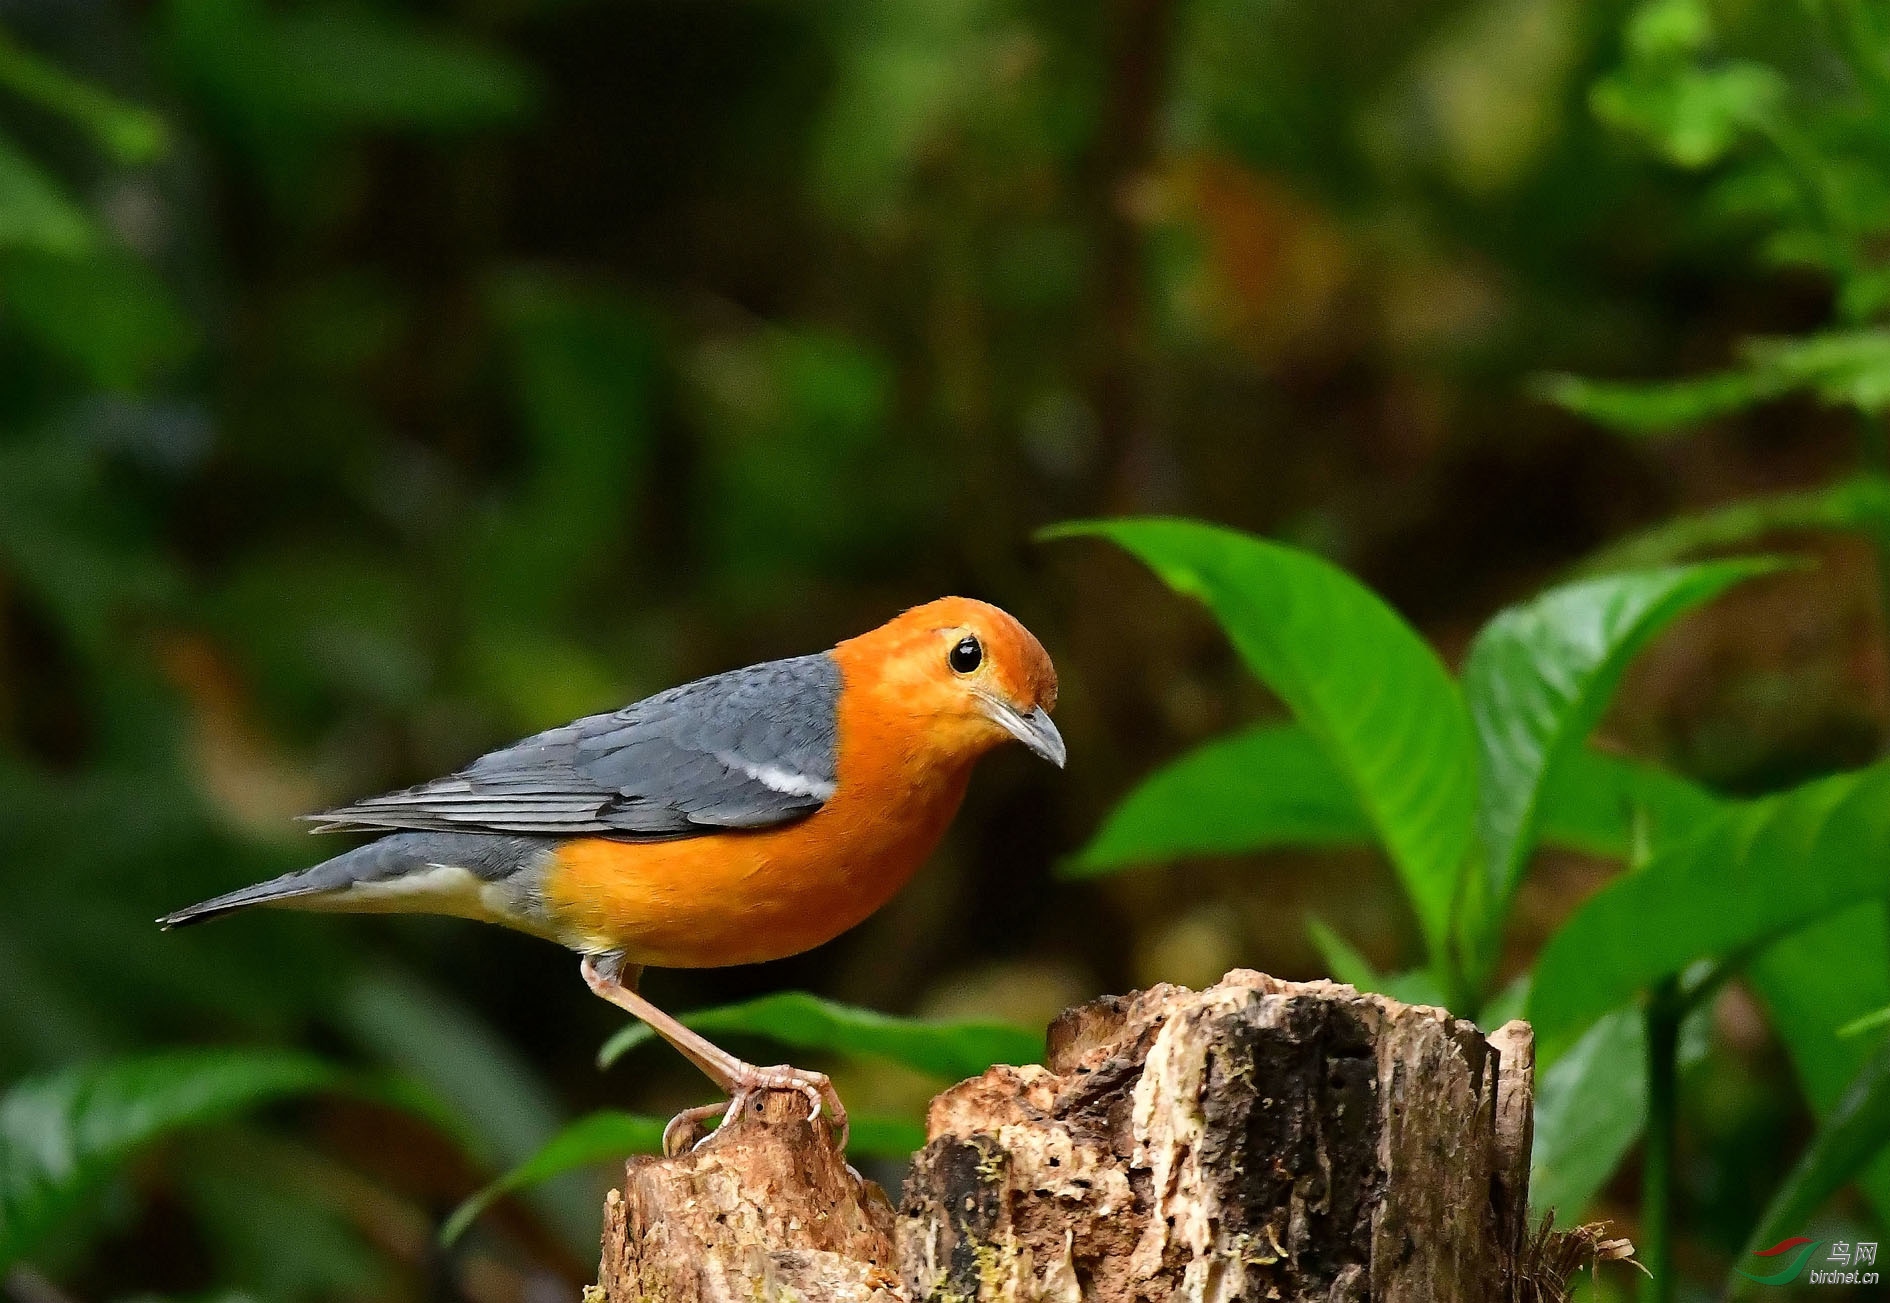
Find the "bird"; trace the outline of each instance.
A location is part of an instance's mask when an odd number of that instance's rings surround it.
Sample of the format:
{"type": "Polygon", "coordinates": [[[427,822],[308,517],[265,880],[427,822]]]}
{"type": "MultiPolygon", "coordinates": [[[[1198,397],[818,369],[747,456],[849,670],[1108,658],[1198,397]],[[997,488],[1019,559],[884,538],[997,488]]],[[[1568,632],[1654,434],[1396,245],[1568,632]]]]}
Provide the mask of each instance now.
{"type": "Polygon", "coordinates": [[[665,1153],[717,1112],[731,1121],[758,1091],[787,1090],[807,1097],[810,1123],[826,1108],[838,1145],[846,1144],[846,1110],[827,1075],[786,1065],[758,1066],[727,1052],[654,1005],[636,990],[645,968],[712,968],[763,962],[811,950],[858,924],[884,905],[929,857],[960,807],[976,761],[1012,739],[1061,769],[1068,751],[1051,717],[1059,692],[1056,670],[1040,642],[1014,617],[985,601],[947,596],[911,609],[824,652],[770,661],[684,683],[610,712],[577,719],[489,753],[445,777],[306,817],[318,832],[372,833],[376,839],[298,871],[202,901],[157,920],[166,931],[259,906],[331,912],[440,914],[503,925],[562,945],[579,954],[581,974],[592,991],[645,1023],[713,1081],[729,1100],[682,1111],[664,1129],[665,1153]]]}

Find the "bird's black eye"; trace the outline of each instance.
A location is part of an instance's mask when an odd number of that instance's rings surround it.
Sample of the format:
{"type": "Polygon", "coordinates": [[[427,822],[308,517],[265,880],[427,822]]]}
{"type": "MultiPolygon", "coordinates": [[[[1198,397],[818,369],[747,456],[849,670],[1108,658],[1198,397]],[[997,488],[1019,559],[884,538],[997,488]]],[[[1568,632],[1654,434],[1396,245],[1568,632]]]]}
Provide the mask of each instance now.
{"type": "Polygon", "coordinates": [[[960,674],[969,674],[977,670],[983,660],[983,650],[979,641],[975,636],[967,635],[954,645],[948,655],[948,662],[952,670],[960,674]]]}

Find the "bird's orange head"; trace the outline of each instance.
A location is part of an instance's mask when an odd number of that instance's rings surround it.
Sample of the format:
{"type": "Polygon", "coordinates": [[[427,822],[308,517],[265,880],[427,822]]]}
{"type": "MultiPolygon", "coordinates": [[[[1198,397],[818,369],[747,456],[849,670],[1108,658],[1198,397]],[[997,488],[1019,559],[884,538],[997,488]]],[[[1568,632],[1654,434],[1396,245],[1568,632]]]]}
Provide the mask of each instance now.
{"type": "Polygon", "coordinates": [[[1065,744],[1049,717],[1057,701],[1057,674],[1045,649],[1020,622],[994,605],[966,598],[947,597],[910,609],[878,628],[837,645],[834,652],[851,692],[856,686],[871,692],[879,708],[921,728],[929,746],[970,759],[1012,738],[1061,768],[1066,758],[1065,744]]]}

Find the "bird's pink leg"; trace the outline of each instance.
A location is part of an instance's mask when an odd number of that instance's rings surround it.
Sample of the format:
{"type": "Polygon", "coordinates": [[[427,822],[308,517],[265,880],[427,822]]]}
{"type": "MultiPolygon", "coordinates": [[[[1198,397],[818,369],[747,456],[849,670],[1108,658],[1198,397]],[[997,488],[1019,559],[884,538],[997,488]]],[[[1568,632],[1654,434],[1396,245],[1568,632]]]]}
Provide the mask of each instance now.
{"type": "Polygon", "coordinates": [[[639,970],[630,968],[626,982],[622,965],[599,964],[594,956],[585,956],[580,970],[593,992],[641,1020],[732,1097],[725,1111],[720,1105],[690,1109],[678,1114],[664,1129],[664,1152],[674,1153],[673,1140],[680,1129],[690,1128],[717,1112],[723,1112],[725,1125],[736,1117],[755,1091],[773,1089],[798,1091],[807,1097],[811,1106],[810,1121],[818,1118],[824,1104],[830,1115],[838,1145],[844,1149],[848,1133],[847,1113],[827,1075],[783,1065],[761,1067],[737,1058],[653,1005],[633,989],[639,970]]]}

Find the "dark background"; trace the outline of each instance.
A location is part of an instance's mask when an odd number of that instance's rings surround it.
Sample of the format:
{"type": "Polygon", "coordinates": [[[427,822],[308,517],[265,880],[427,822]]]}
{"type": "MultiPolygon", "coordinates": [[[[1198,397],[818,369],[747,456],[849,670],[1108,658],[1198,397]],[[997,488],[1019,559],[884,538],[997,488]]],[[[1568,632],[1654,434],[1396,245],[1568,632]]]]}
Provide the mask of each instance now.
{"type": "MultiPolygon", "coordinates": [[[[429,1248],[429,1221],[571,1114],[606,1105],[660,1112],[707,1097],[674,1055],[651,1048],[600,1076],[591,1056],[621,1017],[584,992],[571,957],[539,942],[456,921],[257,916],[160,937],[156,914],[317,857],[293,815],[451,770],[490,746],[710,671],[825,647],[943,592],[997,601],[1035,630],[1060,667],[1067,773],[1011,749],[982,766],[963,814],[926,871],[872,922],[815,953],[756,969],[650,975],[645,992],[679,1009],[795,986],[889,1011],[1043,1020],[1071,1001],[1166,979],[1200,985],[1237,964],[1298,978],[1324,971],[1304,924],[1317,913],[1388,968],[1416,959],[1416,931],[1379,856],[1282,852],[1068,883],[1053,874],[1139,776],[1232,725],[1278,712],[1203,614],[1097,541],[1032,542],[1053,521],[1130,511],[1189,514],[1317,549],[1362,577],[1456,660],[1477,624],[1611,540],[1683,509],[1830,479],[1855,457],[1845,418],[1796,399],[1669,441],[1616,436],[1530,396],[1540,371],[1651,379],[1722,366],[1740,336],[1805,330],[1832,311],[1825,278],[1763,264],[1752,229],[1710,202],[1707,183],[1597,120],[1588,92],[1620,60],[1627,5],[1566,0],[1121,0],[500,0],[335,6],[5,0],[0,64],[22,51],[114,97],[97,118],[35,102],[1,69],[0,142],[54,179],[92,227],[81,247],[53,253],[0,233],[0,1081],[114,1051],[191,1043],[298,1044],[443,1082],[492,1144],[472,1157],[402,1120],[344,1103],[280,1111],[146,1158],[42,1265],[76,1297],[516,1298],[588,1278],[596,1183],[572,1180],[498,1213],[467,1259],[429,1248]],[[162,123],[162,144],[109,146],[135,104],[162,123]]],[[[1603,735],[1723,789],[1749,793],[1870,759],[1881,745],[1886,683],[1871,550],[1832,542],[1794,582],[1738,594],[1663,640],[1639,664],[1603,735]]],[[[1731,1254],[1809,1122],[1756,1006],[1732,988],[1691,1117],[1686,1218],[1700,1255],[1731,1254]]],[[[1607,870],[1560,854],[1525,889],[1517,946],[1530,948],[1607,870]]],[[[1732,38],[1791,63],[1809,42],[1793,6],[1727,5],[1732,38]]],[[[912,1110],[937,1083],[865,1063],[835,1067],[856,1110],[912,1110]]]]}

